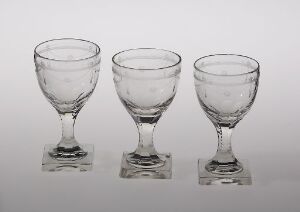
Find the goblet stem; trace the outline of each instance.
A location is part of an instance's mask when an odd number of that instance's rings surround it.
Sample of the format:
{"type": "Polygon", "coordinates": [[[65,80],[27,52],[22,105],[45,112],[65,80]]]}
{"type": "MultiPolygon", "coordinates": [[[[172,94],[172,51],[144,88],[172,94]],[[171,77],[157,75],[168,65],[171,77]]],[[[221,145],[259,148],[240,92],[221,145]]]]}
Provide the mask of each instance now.
{"type": "Polygon", "coordinates": [[[159,154],[157,152],[154,147],[153,140],[153,133],[156,123],[150,122],[145,123],[143,122],[137,122],[136,124],[138,128],[139,134],[139,141],[137,149],[133,152],[128,154],[127,157],[127,161],[132,165],[139,168],[154,168],[162,166],[165,164],[165,158],[161,158],[159,154]]]}
{"type": "Polygon", "coordinates": [[[57,150],[60,151],[75,151],[79,149],[80,149],[79,145],[74,136],[74,126],[77,114],[69,113],[63,113],[65,114],[60,114],[60,116],[62,124],[62,136],[61,140],[57,146],[57,150]]]}
{"type": "Polygon", "coordinates": [[[139,132],[139,141],[137,149],[135,150],[135,154],[137,154],[143,157],[149,157],[152,155],[157,155],[157,153],[154,147],[153,140],[153,134],[156,123],[137,123],[137,127],[139,132]]]}
{"type": "Polygon", "coordinates": [[[226,126],[220,125],[216,125],[216,129],[218,134],[218,148],[216,154],[209,162],[206,166],[205,166],[207,170],[213,173],[220,174],[233,174],[242,171],[242,164],[237,160],[232,151],[231,142],[231,137],[233,129],[233,128],[226,126]]]}
{"type": "Polygon", "coordinates": [[[236,161],[236,159],[232,151],[231,143],[231,139],[233,128],[217,125],[216,128],[218,136],[218,147],[217,152],[213,160],[215,160],[221,163],[228,163],[236,161]]]}

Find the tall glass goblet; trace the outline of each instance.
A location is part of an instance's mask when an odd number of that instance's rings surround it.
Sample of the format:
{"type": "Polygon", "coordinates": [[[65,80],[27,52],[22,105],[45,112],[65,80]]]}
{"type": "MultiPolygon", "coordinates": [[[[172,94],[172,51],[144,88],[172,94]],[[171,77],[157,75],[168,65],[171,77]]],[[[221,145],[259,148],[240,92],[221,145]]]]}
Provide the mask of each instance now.
{"type": "Polygon", "coordinates": [[[74,169],[82,171],[90,170],[92,166],[93,154],[93,145],[82,145],[78,143],[74,136],[74,126],[76,118],[79,112],[93,92],[97,83],[100,66],[100,49],[98,45],[89,41],[69,38],[50,40],[42,43],[37,46],[34,51],[34,58],[36,69],[37,78],[41,89],[47,99],[57,111],[62,121],[62,136],[60,142],[56,145],[46,145],[43,157],[43,170],[50,171],[56,171],[68,169],[74,169]]]}
{"type": "Polygon", "coordinates": [[[217,54],[203,57],[197,60],[194,65],[195,70],[194,72],[195,86],[198,99],[207,116],[212,122],[217,130],[218,138],[218,146],[216,154],[211,160],[207,161],[198,160],[200,184],[220,184],[224,183],[241,184],[251,184],[251,177],[247,165],[237,160],[232,151],[231,144],[231,134],[236,125],[247,113],[254,102],[257,92],[260,72],[259,71],[259,63],[255,60],[245,56],[229,54],[217,54]]]}
{"type": "Polygon", "coordinates": [[[171,178],[171,155],[158,153],[155,148],[153,142],[153,132],[158,120],[167,109],[174,97],[176,93],[181,67],[181,58],[178,54],[166,50],[150,48],[141,48],[123,51],[114,55],[112,59],[113,63],[112,69],[114,74],[114,81],[117,93],[121,101],[136,123],[139,133],[139,141],[138,146],[134,152],[123,154],[120,176],[126,178],[171,178]]]}

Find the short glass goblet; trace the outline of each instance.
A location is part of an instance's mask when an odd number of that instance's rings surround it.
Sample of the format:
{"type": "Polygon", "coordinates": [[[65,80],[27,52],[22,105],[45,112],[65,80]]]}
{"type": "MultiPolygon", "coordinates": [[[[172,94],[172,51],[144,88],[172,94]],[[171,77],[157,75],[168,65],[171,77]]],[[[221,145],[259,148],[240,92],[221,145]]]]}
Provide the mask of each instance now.
{"type": "Polygon", "coordinates": [[[62,136],[60,142],[56,145],[46,145],[44,152],[42,166],[44,171],[57,171],[69,169],[83,171],[92,169],[93,152],[93,145],[88,144],[84,145],[78,143],[74,136],[74,126],[76,118],[80,110],[85,104],[93,92],[97,83],[100,66],[100,49],[98,45],[92,42],[84,40],[67,38],[46,41],[35,47],[34,54],[34,60],[36,68],[36,73],[40,88],[47,99],[57,111],[60,117],[62,124],[62,136]]]}
{"type": "Polygon", "coordinates": [[[260,71],[259,64],[256,60],[245,56],[229,54],[217,54],[200,58],[194,64],[194,72],[195,86],[198,99],[205,113],[215,126],[218,136],[218,146],[216,154],[211,160],[207,161],[199,160],[198,164],[200,184],[251,184],[251,176],[246,163],[241,162],[233,155],[231,144],[231,134],[236,125],[247,113],[250,109],[255,99],[258,87],[260,71]]]}
{"type": "Polygon", "coordinates": [[[114,81],[117,93],[121,101],[136,123],[139,133],[139,141],[138,146],[135,151],[129,153],[125,152],[122,159],[120,176],[124,178],[161,178],[166,179],[171,178],[171,153],[164,154],[156,152],[153,142],[153,132],[156,125],[163,113],[168,107],[172,101],[176,93],[181,67],[181,57],[177,54],[173,52],[165,50],[152,48],[140,48],[138,49],[132,49],[120,52],[112,57],[113,64],[112,68],[114,76],[114,81]]]}

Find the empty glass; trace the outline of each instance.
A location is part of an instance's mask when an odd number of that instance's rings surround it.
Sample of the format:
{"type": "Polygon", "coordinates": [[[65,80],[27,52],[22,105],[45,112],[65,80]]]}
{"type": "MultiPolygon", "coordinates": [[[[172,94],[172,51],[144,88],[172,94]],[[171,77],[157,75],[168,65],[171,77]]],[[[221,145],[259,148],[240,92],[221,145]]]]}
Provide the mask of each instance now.
{"type": "Polygon", "coordinates": [[[60,141],[57,145],[46,145],[43,158],[43,170],[53,171],[69,169],[90,170],[93,158],[93,145],[82,145],[78,143],[74,136],[74,129],[75,120],[79,112],[93,92],[97,83],[100,66],[100,50],[99,46],[92,42],[78,39],[65,38],[50,40],[42,43],[37,46],[34,51],[34,58],[37,76],[40,87],[47,99],[57,111],[62,121],[62,137],[60,141]]]}
{"type": "Polygon", "coordinates": [[[247,113],[250,109],[254,101],[257,92],[260,72],[259,71],[259,63],[255,60],[245,56],[229,54],[220,54],[203,57],[197,60],[194,65],[195,70],[194,72],[195,86],[198,99],[207,116],[212,122],[216,128],[218,136],[218,147],[216,155],[210,161],[205,161],[199,160],[199,168],[200,184],[218,184],[223,183],[246,184],[251,184],[251,180],[250,173],[246,165],[237,160],[232,151],[231,144],[231,135],[233,130],[236,125],[247,113]]]}
{"type": "Polygon", "coordinates": [[[178,54],[166,50],[149,48],[141,48],[123,51],[114,55],[112,59],[113,63],[114,82],[118,96],[125,107],[136,123],[139,133],[139,141],[137,149],[133,152],[123,154],[120,176],[126,178],[171,178],[171,155],[158,153],[155,149],[153,143],[153,132],[157,122],[164,111],[166,111],[173,99],[176,93],[181,67],[181,58],[178,54]]]}

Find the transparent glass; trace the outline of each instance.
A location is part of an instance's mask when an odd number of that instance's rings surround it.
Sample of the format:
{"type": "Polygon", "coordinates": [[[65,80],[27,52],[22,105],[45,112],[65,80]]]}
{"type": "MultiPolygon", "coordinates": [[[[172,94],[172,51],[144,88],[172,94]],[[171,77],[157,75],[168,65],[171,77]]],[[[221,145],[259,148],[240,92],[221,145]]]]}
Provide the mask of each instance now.
{"type": "Polygon", "coordinates": [[[57,111],[61,119],[62,125],[62,136],[60,142],[56,145],[46,145],[43,160],[43,164],[46,168],[50,166],[49,170],[56,170],[56,165],[62,168],[64,164],[73,167],[81,163],[87,165],[91,165],[92,161],[93,147],[90,145],[80,145],[74,136],[74,126],[76,118],[79,112],[93,92],[97,83],[100,66],[100,50],[99,46],[92,42],[78,39],[65,38],[63,39],[56,39],[47,41],[40,44],[34,49],[34,60],[36,68],[36,73],[40,88],[47,99],[57,111]]]}
{"type": "Polygon", "coordinates": [[[155,148],[153,142],[153,132],[158,120],[167,109],[175,96],[179,79],[179,75],[181,70],[181,57],[177,54],[167,50],[148,48],[141,48],[128,50],[118,53],[112,57],[113,65],[114,81],[117,93],[121,101],[136,123],[139,133],[139,141],[137,149],[130,153],[124,153],[122,161],[120,176],[125,178],[138,177],[161,178],[171,178],[171,154],[159,154],[155,148]]]}
{"type": "MultiPolygon", "coordinates": [[[[255,99],[258,87],[260,71],[259,70],[259,63],[255,60],[245,56],[228,54],[221,54],[217,55],[212,55],[200,58],[194,64],[195,71],[194,72],[195,86],[198,99],[205,113],[215,126],[218,136],[218,148],[215,156],[205,164],[205,170],[214,176],[238,176],[245,175],[246,168],[243,165],[235,156],[232,151],[231,142],[231,138],[232,132],[236,125],[247,113],[250,109],[255,99]]],[[[228,183],[228,178],[226,182],[228,183]]]]}

